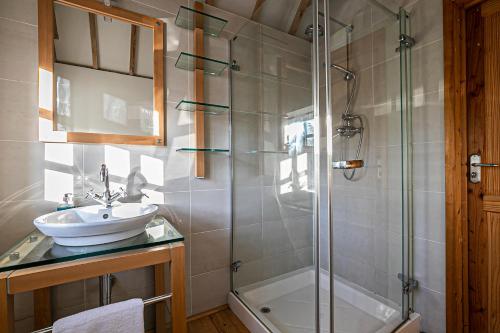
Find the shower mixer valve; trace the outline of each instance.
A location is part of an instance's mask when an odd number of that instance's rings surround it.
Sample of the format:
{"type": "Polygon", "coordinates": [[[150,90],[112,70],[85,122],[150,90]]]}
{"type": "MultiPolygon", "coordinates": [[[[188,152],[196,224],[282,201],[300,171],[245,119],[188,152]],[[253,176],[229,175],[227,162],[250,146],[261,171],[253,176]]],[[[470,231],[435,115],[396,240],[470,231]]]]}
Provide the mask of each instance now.
{"type": "Polygon", "coordinates": [[[361,134],[364,129],[362,125],[358,127],[352,125],[352,121],[358,119],[362,123],[361,117],[357,115],[346,114],[342,114],[343,125],[337,128],[336,130],[338,134],[342,137],[351,138],[357,134],[361,134]]]}

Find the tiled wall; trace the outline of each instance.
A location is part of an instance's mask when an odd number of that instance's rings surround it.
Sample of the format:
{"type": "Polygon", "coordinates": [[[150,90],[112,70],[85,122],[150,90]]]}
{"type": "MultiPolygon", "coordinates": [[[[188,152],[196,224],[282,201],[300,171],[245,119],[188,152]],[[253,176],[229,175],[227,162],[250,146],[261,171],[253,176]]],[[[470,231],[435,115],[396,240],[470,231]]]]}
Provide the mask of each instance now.
{"type": "MultiPolygon", "coordinates": [[[[167,148],[156,147],[67,144],[46,144],[38,142],[37,75],[37,0],[0,0],[0,184],[0,251],[4,251],[33,228],[32,221],[34,217],[54,210],[61,193],[69,189],[80,197],[93,185],[99,191],[98,170],[100,163],[107,162],[111,175],[111,181],[125,185],[132,199],[137,199],[138,189],[143,188],[150,196],[150,202],[161,203],[161,212],[186,236],[187,309],[189,314],[200,312],[225,303],[229,287],[230,226],[230,164],[228,154],[214,154],[207,157],[208,178],[204,180],[194,178],[192,154],[175,152],[175,148],[192,146],[194,142],[192,113],[174,110],[179,99],[192,95],[193,78],[191,72],[176,69],[174,65],[179,52],[192,49],[191,32],[173,25],[179,5],[187,3],[183,0],[118,0],[117,5],[131,10],[167,20],[166,59],[167,148]]],[[[59,317],[97,306],[98,281],[94,279],[53,288],[55,316],[59,317]]],[[[145,297],[152,294],[152,271],[148,269],[116,274],[117,280],[112,294],[115,300],[136,296],[145,297]]],[[[207,55],[228,60],[229,52],[228,34],[237,31],[242,19],[229,17],[228,13],[220,13],[231,21],[227,28],[225,38],[206,38],[207,55]]],[[[208,145],[228,147],[228,115],[214,116],[206,120],[208,145]]],[[[16,327],[19,332],[30,331],[33,319],[31,294],[16,296],[16,327]]],[[[227,71],[222,77],[206,77],[208,102],[228,104],[228,76],[227,71]]],[[[152,317],[152,310],[147,310],[148,319],[152,317]]]]}

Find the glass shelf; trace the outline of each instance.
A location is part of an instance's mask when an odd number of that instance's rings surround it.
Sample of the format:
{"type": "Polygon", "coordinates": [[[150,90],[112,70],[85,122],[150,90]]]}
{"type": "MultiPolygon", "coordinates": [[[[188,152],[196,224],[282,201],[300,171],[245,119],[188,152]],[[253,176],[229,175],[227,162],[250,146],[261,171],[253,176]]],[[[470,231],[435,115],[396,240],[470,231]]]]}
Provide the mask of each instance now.
{"type": "Polygon", "coordinates": [[[201,111],[207,114],[216,115],[226,113],[228,112],[229,108],[228,106],[213,104],[197,102],[184,100],[181,100],[176,107],[177,110],[193,112],[197,111],[201,111]]]}
{"type": "Polygon", "coordinates": [[[234,110],[233,108],[232,112],[235,113],[253,115],[258,116],[269,117],[273,117],[292,120],[293,119],[313,115],[313,113],[311,112],[303,114],[297,115],[293,115],[277,113],[261,112],[255,112],[239,110],[234,110]]]}
{"type": "Polygon", "coordinates": [[[222,153],[226,153],[231,151],[228,149],[210,148],[179,148],[175,150],[179,152],[207,152],[222,153]]]}
{"type": "Polygon", "coordinates": [[[289,154],[289,151],[280,151],[262,150],[251,150],[253,151],[248,151],[247,154],[255,154],[259,153],[268,154],[289,154]]]}
{"type": "Polygon", "coordinates": [[[211,36],[218,37],[224,28],[228,21],[193,9],[184,6],[180,6],[175,22],[176,25],[185,29],[194,30],[195,26],[195,14],[201,15],[203,20],[203,29],[205,34],[211,36]]]}
{"type": "Polygon", "coordinates": [[[71,247],[58,245],[53,241],[52,237],[44,235],[40,231],[36,230],[31,233],[6,252],[0,256],[0,272],[9,270],[33,267],[91,257],[105,254],[116,253],[129,250],[145,248],[182,241],[184,240],[183,236],[162,216],[158,215],[146,226],[144,233],[134,237],[116,242],[90,246],[71,247]]]}
{"type": "Polygon", "coordinates": [[[175,67],[186,70],[194,71],[197,67],[197,62],[200,61],[203,69],[206,74],[213,75],[217,76],[222,74],[229,64],[226,62],[204,57],[191,54],[185,52],[181,52],[176,62],[175,67]]]}

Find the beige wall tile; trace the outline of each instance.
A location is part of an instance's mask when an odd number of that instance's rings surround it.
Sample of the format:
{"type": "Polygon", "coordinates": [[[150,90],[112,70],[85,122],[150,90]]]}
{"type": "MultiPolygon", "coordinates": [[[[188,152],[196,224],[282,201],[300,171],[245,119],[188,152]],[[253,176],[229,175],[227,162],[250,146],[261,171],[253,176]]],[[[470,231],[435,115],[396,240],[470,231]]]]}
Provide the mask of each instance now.
{"type": "MultiPolygon", "coordinates": [[[[223,230],[218,230],[194,234],[191,235],[191,273],[193,276],[230,266],[229,265],[230,251],[230,229],[221,229],[223,230]]],[[[197,294],[193,290],[193,295],[197,294]]]]}
{"type": "Polygon", "coordinates": [[[0,78],[14,80],[30,82],[37,82],[38,69],[37,68],[37,27],[0,18],[0,48],[2,51],[2,55],[0,58],[0,78]]]}
{"type": "Polygon", "coordinates": [[[227,295],[230,289],[229,278],[229,268],[224,268],[222,269],[191,277],[192,285],[193,300],[192,309],[192,313],[199,313],[227,303],[227,295]]]}

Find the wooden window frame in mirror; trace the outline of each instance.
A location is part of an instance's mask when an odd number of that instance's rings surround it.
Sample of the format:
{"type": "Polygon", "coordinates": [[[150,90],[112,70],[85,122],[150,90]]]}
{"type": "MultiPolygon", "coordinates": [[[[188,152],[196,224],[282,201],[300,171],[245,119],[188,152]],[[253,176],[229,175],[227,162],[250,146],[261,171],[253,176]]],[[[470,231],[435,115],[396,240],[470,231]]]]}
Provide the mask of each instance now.
{"type": "MultiPolygon", "coordinates": [[[[53,133],[64,135],[39,135],[40,141],[49,142],[97,143],[143,145],[152,145],[161,146],[166,145],[165,126],[166,128],[165,113],[164,85],[165,81],[164,72],[164,37],[165,23],[158,19],[140,14],[117,7],[109,7],[95,0],[38,0],[38,38],[39,60],[39,113],[40,121],[47,120],[51,121],[53,133]],[[77,132],[64,132],[58,131],[54,112],[55,108],[54,104],[56,91],[53,75],[55,58],[54,49],[54,34],[55,30],[54,21],[54,3],[82,10],[91,13],[104,16],[135,25],[153,29],[153,108],[159,115],[159,136],[146,136],[77,132]],[[41,101],[41,93],[44,89],[43,84],[52,86],[45,90],[51,96],[48,101],[41,101]],[[51,74],[42,76],[42,72],[51,74]]],[[[42,125],[39,130],[42,131],[42,125]]]]}

